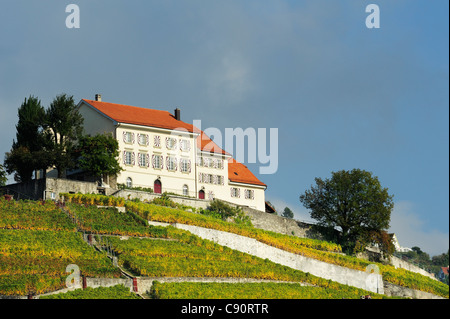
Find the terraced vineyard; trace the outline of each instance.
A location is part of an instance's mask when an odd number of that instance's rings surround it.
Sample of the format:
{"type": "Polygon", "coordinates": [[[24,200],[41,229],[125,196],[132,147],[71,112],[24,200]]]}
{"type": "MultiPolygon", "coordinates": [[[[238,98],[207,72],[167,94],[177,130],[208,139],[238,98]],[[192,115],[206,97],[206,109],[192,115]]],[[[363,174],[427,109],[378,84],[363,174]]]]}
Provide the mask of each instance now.
{"type": "MultiPolygon", "coordinates": [[[[119,266],[136,276],[167,277],[221,277],[265,279],[306,283],[316,287],[281,286],[287,298],[351,298],[368,293],[365,291],[313,276],[303,272],[227,248],[193,235],[189,232],[172,227],[156,227],[148,225],[147,220],[182,223],[221,230],[253,238],[266,244],[298,254],[350,268],[364,270],[370,262],[341,254],[341,247],[333,243],[284,235],[224,221],[214,217],[167,207],[129,201],[98,195],[66,194],[67,203],[62,209],[52,202],[14,201],[0,200],[0,295],[25,295],[32,292],[37,294],[64,288],[67,264],[77,264],[85,276],[119,278],[121,274],[104,252],[97,251],[82,240],[82,232],[94,235],[98,243],[106,240],[118,258],[119,266]],[[124,205],[128,210],[124,213],[118,212],[116,208],[98,207],[94,205],[124,205]],[[128,240],[124,240],[119,236],[127,236],[128,240]]],[[[430,292],[448,298],[448,286],[424,276],[400,269],[379,264],[384,280],[407,287],[430,292]]],[[[153,297],[162,298],[181,297],[180,289],[187,289],[200,298],[208,298],[215,292],[233,298],[239,294],[234,288],[226,289],[219,285],[189,285],[184,286],[156,284],[153,297]]],[[[259,294],[253,286],[244,286],[240,299],[259,294]]],[[[269,285],[264,288],[267,298],[272,298],[274,286],[269,285]]]]}

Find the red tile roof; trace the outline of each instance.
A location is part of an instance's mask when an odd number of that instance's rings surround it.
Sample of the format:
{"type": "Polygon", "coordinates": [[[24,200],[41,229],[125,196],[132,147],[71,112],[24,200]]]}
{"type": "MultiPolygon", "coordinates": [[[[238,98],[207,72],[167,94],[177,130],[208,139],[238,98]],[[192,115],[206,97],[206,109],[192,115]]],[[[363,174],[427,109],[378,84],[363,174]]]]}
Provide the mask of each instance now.
{"type": "Polygon", "coordinates": [[[228,177],[231,182],[242,183],[257,185],[263,186],[267,186],[267,185],[260,181],[245,165],[241,163],[236,161],[235,159],[231,159],[228,163],[228,177]]]}
{"type": "MultiPolygon", "coordinates": [[[[205,152],[217,153],[219,154],[232,156],[229,153],[222,149],[202,131],[201,130],[201,134],[197,136],[197,147],[201,150],[205,152]]],[[[195,126],[194,129],[198,130],[195,126]]]]}
{"type": "Polygon", "coordinates": [[[444,274],[444,275],[448,275],[449,273],[449,267],[441,267],[442,271],[444,274]]]}
{"type": "Polygon", "coordinates": [[[113,103],[82,99],[87,103],[108,117],[118,122],[123,123],[155,127],[173,130],[178,129],[183,131],[194,132],[193,125],[175,119],[172,113],[165,111],[132,106],[113,103]]]}

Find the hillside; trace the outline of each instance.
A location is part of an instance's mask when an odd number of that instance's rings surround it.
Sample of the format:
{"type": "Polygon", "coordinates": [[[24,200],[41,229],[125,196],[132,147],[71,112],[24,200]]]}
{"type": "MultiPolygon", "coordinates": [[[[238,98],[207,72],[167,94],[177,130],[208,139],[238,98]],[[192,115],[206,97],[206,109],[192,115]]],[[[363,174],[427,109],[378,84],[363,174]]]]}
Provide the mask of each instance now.
{"type": "MultiPolygon", "coordinates": [[[[194,235],[187,231],[170,226],[166,227],[150,226],[148,220],[160,222],[194,225],[240,235],[283,250],[332,264],[363,271],[372,263],[341,254],[340,246],[322,241],[285,235],[254,228],[248,222],[237,219],[233,222],[226,222],[216,216],[208,216],[175,208],[97,195],[66,195],[66,204],[61,207],[52,202],[14,201],[0,200],[0,240],[2,244],[0,251],[0,295],[17,296],[38,295],[56,291],[66,288],[67,266],[73,264],[78,265],[82,275],[97,282],[126,282],[136,277],[140,283],[149,282],[148,288],[141,289],[138,296],[148,298],[209,298],[213,296],[223,298],[303,298],[326,299],[357,298],[369,294],[374,298],[383,298],[384,296],[329,280],[261,258],[226,247],[194,235]],[[96,205],[126,207],[125,214],[114,208],[100,207],[96,205]],[[238,290],[236,284],[243,285],[238,290]],[[159,280],[152,285],[155,278],[159,280]]],[[[427,292],[448,298],[448,286],[421,275],[379,264],[384,281],[397,285],[427,292]]],[[[73,294],[66,297],[79,298],[83,296],[73,294]]],[[[98,296],[108,294],[103,291],[98,296]]],[[[89,291],[91,297],[94,292],[89,291]]]]}

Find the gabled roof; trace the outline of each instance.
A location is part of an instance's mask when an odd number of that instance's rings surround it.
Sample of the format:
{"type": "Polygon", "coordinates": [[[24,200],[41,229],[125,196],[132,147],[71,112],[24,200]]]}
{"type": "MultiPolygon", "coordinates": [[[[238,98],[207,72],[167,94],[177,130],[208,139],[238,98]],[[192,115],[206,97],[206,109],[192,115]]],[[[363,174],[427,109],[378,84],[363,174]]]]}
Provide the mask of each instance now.
{"type": "Polygon", "coordinates": [[[441,267],[441,269],[444,275],[448,275],[449,273],[449,267],[441,267]]]}
{"type": "Polygon", "coordinates": [[[119,123],[123,123],[139,125],[174,130],[178,129],[183,131],[194,132],[194,128],[192,124],[189,124],[179,120],[176,120],[172,113],[167,111],[151,109],[107,102],[83,99],[82,100],[108,117],[119,123]]]}
{"type": "Polygon", "coordinates": [[[262,186],[267,186],[267,185],[260,181],[245,165],[241,163],[236,161],[235,159],[231,159],[228,163],[228,177],[231,182],[250,184],[262,186]]]}

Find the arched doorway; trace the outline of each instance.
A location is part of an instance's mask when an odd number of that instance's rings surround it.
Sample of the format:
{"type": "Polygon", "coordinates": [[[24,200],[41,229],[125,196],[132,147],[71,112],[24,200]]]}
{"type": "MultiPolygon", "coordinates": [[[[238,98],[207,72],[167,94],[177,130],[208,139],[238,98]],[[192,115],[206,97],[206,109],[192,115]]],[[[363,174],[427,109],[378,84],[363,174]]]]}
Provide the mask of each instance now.
{"type": "Polygon", "coordinates": [[[200,190],[199,193],[199,199],[205,199],[205,194],[204,190],[200,190]]]}
{"type": "Polygon", "coordinates": [[[160,180],[158,179],[154,181],[154,193],[161,193],[162,191],[162,185],[160,180]]]}

